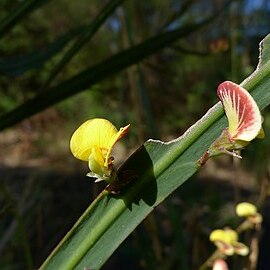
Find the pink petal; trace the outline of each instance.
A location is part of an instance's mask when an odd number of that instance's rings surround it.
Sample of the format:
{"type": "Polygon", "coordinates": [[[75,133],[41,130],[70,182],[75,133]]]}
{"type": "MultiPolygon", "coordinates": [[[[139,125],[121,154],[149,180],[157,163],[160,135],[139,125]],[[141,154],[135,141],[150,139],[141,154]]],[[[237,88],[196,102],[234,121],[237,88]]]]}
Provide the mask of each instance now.
{"type": "Polygon", "coordinates": [[[217,90],[217,94],[223,105],[229,124],[228,130],[232,140],[237,140],[250,141],[254,139],[258,134],[261,128],[262,124],[262,118],[258,107],[252,96],[245,89],[238,85],[234,83],[229,81],[225,81],[219,85],[217,90]]]}
{"type": "Polygon", "coordinates": [[[229,269],[226,262],[222,259],[216,259],[213,265],[213,266],[212,270],[229,270],[229,269]]]}

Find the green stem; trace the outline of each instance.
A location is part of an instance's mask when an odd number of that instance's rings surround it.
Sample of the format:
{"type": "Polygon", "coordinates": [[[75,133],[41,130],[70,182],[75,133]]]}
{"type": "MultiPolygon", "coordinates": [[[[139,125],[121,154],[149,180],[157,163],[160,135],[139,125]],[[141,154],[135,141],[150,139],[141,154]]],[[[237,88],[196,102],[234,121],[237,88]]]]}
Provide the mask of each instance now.
{"type": "Polygon", "coordinates": [[[218,258],[224,257],[224,255],[222,255],[218,249],[216,250],[215,250],[207,260],[200,266],[199,270],[205,270],[210,267],[211,267],[214,261],[218,258]]]}
{"type": "MultiPolygon", "coordinates": [[[[104,189],[90,205],[80,218],[77,221],[71,229],[64,237],[55,248],[43,263],[40,267],[39,270],[46,269],[46,268],[49,263],[51,259],[58,251],[61,247],[66,241],[74,232],[79,224],[83,221],[85,217],[89,215],[89,214],[95,207],[98,203],[100,201],[106,196],[108,195],[108,192],[105,190],[104,189]]],[[[66,261],[67,263],[67,265],[60,269],[66,269],[64,270],[73,269],[76,264],[76,260],[77,256],[76,257],[68,258],[70,259],[66,261]]],[[[77,251],[76,254],[78,253],[77,251]]]]}

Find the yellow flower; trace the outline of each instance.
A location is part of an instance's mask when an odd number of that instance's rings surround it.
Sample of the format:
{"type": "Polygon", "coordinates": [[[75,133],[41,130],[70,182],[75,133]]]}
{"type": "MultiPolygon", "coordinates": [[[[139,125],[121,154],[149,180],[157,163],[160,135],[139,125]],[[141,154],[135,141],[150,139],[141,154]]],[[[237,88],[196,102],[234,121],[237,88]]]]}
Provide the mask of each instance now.
{"type": "Polygon", "coordinates": [[[214,243],[221,253],[230,256],[234,254],[237,254],[242,256],[246,256],[249,252],[249,248],[247,246],[240,242],[238,242],[238,236],[237,232],[231,229],[225,229],[223,230],[219,229],[211,232],[210,237],[210,241],[214,243]]]}
{"type": "Polygon", "coordinates": [[[257,213],[257,209],[256,206],[250,203],[246,202],[242,202],[242,203],[237,204],[236,208],[236,212],[238,216],[243,217],[249,216],[251,215],[255,215],[253,214],[257,213]]]}
{"type": "Polygon", "coordinates": [[[262,218],[261,214],[257,212],[257,210],[256,206],[250,203],[246,202],[241,202],[243,203],[239,203],[236,207],[236,214],[241,217],[246,217],[250,222],[254,224],[258,224],[262,222],[262,218]]]}
{"type": "Polygon", "coordinates": [[[105,119],[100,118],[96,118],[87,121],[82,124],[73,134],[70,141],[70,148],[73,155],[77,158],[84,161],[88,161],[89,168],[91,172],[88,175],[88,176],[97,178],[96,182],[97,181],[105,180],[109,182],[113,181],[115,177],[115,170],[113,166],[113,161],[114,159],[111,155],[112,149],[115,144],[128,132],[129,125],[122,128],[118,131],[114,125],[109,121],[105,119]]]}

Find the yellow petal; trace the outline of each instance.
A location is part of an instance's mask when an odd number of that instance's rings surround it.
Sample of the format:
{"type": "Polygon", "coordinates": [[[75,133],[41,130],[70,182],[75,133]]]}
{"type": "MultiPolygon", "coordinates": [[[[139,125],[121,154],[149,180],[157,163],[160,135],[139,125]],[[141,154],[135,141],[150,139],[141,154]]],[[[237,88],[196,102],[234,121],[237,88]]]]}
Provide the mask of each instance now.
{"type": "Polygon", "coordinates": [[[108,167],[110,163],[110,157],[113,146],[123,137],[125,136],[128,131],[130,125],[127,125],[127,126],[120,128],[120,129],[111,139],[108,145],[108,149],[105,159],[104,167],[108,167]]]}
{"type": "Polygon", "coordinates": [[[212,231],[210,235],[210,241],[214,242],[215,246],[216,245],[220,252],[228,256],[230,256],[234,254],[234,248],[232,244],[232,242],[233,242],[238,239],[236,232],[230,229],[220,230],[222,229],[219,229],[212,231]]]}
{"type": "Polygon", "coordinates": [[[242,203],[237,204],[236,209],[236,214],[241,217],[245,217],[253,215],[256,213],[257,213],[257,209],[256,206],[250,203],[246,202],[242,202],[242,203]]]}
{"type": "Polygon", "coordinates": [[[238,236],[237,232],[231,229],[225,229],[224,232],[224,238],[223,240],[225,243],[232,244],[238,241],[238,236]]]}
{"type": "Polygon", "coordinates": [[[223,105],[226,115],[228,119],[229,126],[228,130],[231,137],[234,140],[250,141],[254,139],[259,133],[261,129],[262,123],[262,119],[259,108],[251,95],[245,89],[238,85],[230,81],[226,81],[219,85],[217,93],[223,105]]]}
{"type": "MultiPolygon", "coordinates": [[[[257,138],[261,139],[265,138],[265,133],[263,128],[261,126],[261,128],[257,136],[257,138]]],[[[262,124],[264,120],[263,116],[260,117],[262,117],[262,124]]]]}
{"type": "Polygon", "coordinates": [[[92,151],[89,157],[88,163],[90,171],[98,175],[102,176],[107,173],[104,170],[104,158],[99,148],[98,147],[94,147],[93,146],[92,151]]]}
{"type": "Polygon", "coordinates": [[[257,138],[261,139],[265,138],[265,133],[263,128],[261,128],[257,136],[257,138]]]}
{"type": "Polygon", "coordinates": [[[231,244],[238,241],[238,235],[235,231],[231,229],[227,229],[221,230],[222,229],[219,229],[212,231],[210,235],[210,241],[214,242],[219,241],[220,241],[227,244],[231,244]]]}
{"type": "Polygon", "coordinates": [[[212,231],[210,235],[210,237],[209,237],[211,242],[219,241],[223,241],[224,237],[224,230],[218,229],[213,231],[212,231]]]}
{"type": "Polygon", "coordinates": [[[70,143],[70,148],[73,155],[77,158],[85,161],[89,161],[88,160],[92,152],[92,148],[95,147],[100,148],[101,151],[104,157],[106,156],[110,147],[112,147],[111,144],[118,132],[115,126],[109,121],[105,119],[97,118],[96,119],[92,119],[85,122],[74,132],[71,138],[70,143]]]}

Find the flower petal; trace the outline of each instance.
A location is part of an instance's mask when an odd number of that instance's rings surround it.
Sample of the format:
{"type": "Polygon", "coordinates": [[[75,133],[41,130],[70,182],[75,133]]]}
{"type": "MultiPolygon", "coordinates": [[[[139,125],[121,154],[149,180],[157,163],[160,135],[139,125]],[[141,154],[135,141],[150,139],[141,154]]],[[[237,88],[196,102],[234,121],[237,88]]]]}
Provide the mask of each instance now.
{"type": "Polygon", "coordinates": [[[256,103],[250,94],[245,89],[238,85],[234,83],[229,81],[225,81],[219,85],[217,92],[218,96],[222,103],[229,123],[229,127],[228,130],[232,140],[237,140],[250,141],[254,139],[259,133],[261,129],[262,123],[262,118],[258,107],[256,103]]]}
{"type": "Polygon", "coordinates": [[[127,134],[130,124],[126,126],[121,128],[120,129],[111,139],[108,145],[108,151],[106,155],[105,160],[104,166],[107,168],[110,162],[110,157],[113,146],[123,137],[127,134]]]}
{"type": "Polygon", "coordinates": [[[218,229],[214,230],[213,230],[210,235],[209,238],[211,242],[219,241],[223,241],[224,239],[224,230],[218,229]]]}
{"type": "Polygon", "coordinates": [[[224,242],[225,242],[229,244],[231,244],[238,241],[238,235],[236,231],[228,228],[224,229],[224,240],[223,238],[224,242]]]}
{"type": "Polygon", "coordinates": [[[104,165],[104,158],[99,148],[97,147],[93,147],[91,153],[89,157],[88,163],[90,171],[96,174],[97,175],[104,176],[102,175],[106,174],[105,169],[103,165],[104,165]]]}
{"type": "Polygon", "coordinates": [[[222,259],[216,259],[214,262],[212,270],[229,270],[227,263],[222,259]]]}
{"type": "Polygon", "coordinates": [[[88,160],[92,152],[92,147],[97,147],[101,150],[104,157],[107,155],[108,151],[112,146],[112,141],[114,141],[116,136],[117,136],[118,132],[115,126],[108,120],[99,118],[95,118],[87,121],[82,124],[73,134],[70,141],[70,148],[73,155],[77,158],[85,161],[89,161],[88,160]]]}
{"type": "Polygon", "coordinates": [[[262,215],[259,213],[255,213],[255,214],[248,217],[249,222],[253,224],[258,224],[262,223],[263,219],[262,215]]]}
{"type": "Polygon", "coordinates": [[[221,253],[226,255],[228,256],[232,256],[234,253],[234,249],[233,245],[226,243],[222,241],[215,241],[214,243],[218,249],[221,253]]]}
{"type": "Polygon", "coordinates": [[[248,255],[249,252],[249,248],[244,244],[239,242],[235,242],[233,245],[234,249],[234,252],[239,255],[241,256],[245,256],[248,255]]]}
{"type": "Polygon", "coordinates": [[[231,229],[227,228],[223,230],[219,229],[212,231],[210,235],[210,241],[214,242],[219,241],[221,241],[228,244],[231,244],[238,241],[238,236],[237,232],[231,229]]]}
{"type": "Polygon", "coordinates": [[[242,202],[242,203],[237,204],[236,209],[236,214],[241,217],[245,217],[255,215],[253,214],[257,213],[257,210],[256,206],[250,203],[246,202],[242,202]]]}
{"type": "Polygon", "coordinates": [[[261,128],[257,136],[257,138],[262,139],[266,138],[265,137],[265,133],[263,128],[261,128]]]}

